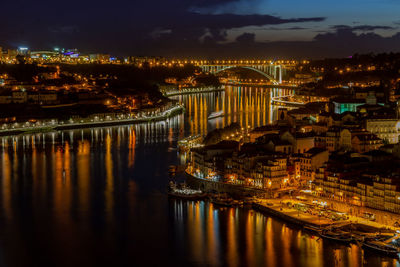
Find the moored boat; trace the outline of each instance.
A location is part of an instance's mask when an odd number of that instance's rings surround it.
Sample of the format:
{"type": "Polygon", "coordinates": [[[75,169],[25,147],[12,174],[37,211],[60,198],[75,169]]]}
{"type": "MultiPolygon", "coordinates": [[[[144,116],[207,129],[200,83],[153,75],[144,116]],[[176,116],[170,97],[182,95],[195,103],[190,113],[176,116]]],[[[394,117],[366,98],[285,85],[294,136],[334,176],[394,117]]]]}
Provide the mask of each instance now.
{"type": "Polygon", "coordinates": [[[212,199],[211,202],[216,205],[221,206],[230,207],[234,205],[232,204],[234,204],[232,200],[226,199],[212,199]]]}
{"type": "Polygon", "coordinates": [[[340,242],[349,244],[353,240],[352,236],[348,233],[337,233],[332,231],[326,230],[325,230],[320,233],[320,236],[325,239],[337,242],[340,242]]]}
{"type": "Polygon", "coordinates": [[[224,111],[222,110],[218,111],[216,111],[211,113],[208,117],[209,120],[212,119],[224,116],[224,111]]]}
{"type": "Polygon", "coordinates": [[[324,230],[319,227],[312,225],[304,225],[303,228],[304,230],[315,233],[320,233],[324,230]]]}
{"type": "Polygon", "coordinates": [[[192,189],[188,187],[184,184],[179,187],[174,183],[171,180],[169,187],[169,189],[168,196],[176,198],[191,200],[198,200],[203,199],[207,197],[207,194],[199,190],[192,189]]]}
{"type": "Polygon", "coordinates": [[[212,197],[211,198],[211,202],[216,205],[221,206],[230,207],[234,205],[235,204],[234,200],[226,195],[222,194],[223,195],[215,195],[212,197]]]}
{"type": "Polygon", "coordinates": [[[398,258],[399,256],[399,252],[397,248],[393,246],[377,241],[371,240],[369,241],[364,241],[362,244],[362,248],[368,250],[373,251],[377,253],[384,254],[384,255],[398,258]]]}

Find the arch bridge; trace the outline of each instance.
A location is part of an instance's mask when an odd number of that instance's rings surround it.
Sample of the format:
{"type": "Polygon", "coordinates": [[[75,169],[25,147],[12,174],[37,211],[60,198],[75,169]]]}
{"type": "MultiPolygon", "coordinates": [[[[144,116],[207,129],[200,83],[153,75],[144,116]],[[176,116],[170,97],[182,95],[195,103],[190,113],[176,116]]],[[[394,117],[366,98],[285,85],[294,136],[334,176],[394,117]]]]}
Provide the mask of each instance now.
{"type": "Polygon", "coordinates": [[[225,64],[211,63],[213,64],[197,64],[203,70],[201,71],[216,74],[222,72],[229,69],[240,68],[252,70],[262,75],[270,80],[274,84],[282,84],[282,77],[286,70],[283,65],[279,64],[268,63],[264,64],[225,64]]]}

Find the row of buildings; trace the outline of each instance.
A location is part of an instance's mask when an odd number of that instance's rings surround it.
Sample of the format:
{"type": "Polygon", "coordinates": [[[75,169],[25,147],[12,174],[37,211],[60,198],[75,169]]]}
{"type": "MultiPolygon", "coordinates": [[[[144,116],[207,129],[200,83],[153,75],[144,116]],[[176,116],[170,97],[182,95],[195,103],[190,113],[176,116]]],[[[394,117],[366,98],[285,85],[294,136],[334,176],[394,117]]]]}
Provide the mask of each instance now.
{"type": "Polygon", "coordinates": [[[353,205],[400,213],[400,171],[397,167],[400,162],[400,120],[398,103],[378,102],[375,94],[368,93],[355,109],[337,113],[335,99],[325,102],[309,103],[297,109],[279,108],[276,123],[253,129],[246,138],[235,141],[227,140],[208,146],[192,149],[188,171],[198,177],[233,184],[264,189],[272,195],[300,189],[312,190],[314,194],[338,200],[353,205]]]}
{"type": "Polygon", "coordinates": [[[399,157],[400,145],[396,143],[395,148],[397,157],[393,157],[392,154],[382,151],[372,151],[363,155],[365,157],[360,157],[360,155],[350,153],[336,154],[332,157],[322,166],[316,172],[315,179],[313,183],[313,189],[315,194],[348,203],[357,206],[366,207],[396,213],[400,213],[400,182],[399,157]]]}
{"type": "MultiPolygon", "coordinates": [[[[315,147],[315,138],[314,134],[297,132],[293,134],[289,131],[283,131],[276,133],[277,128],[266,126],[264,130],[271,132],[256,138],[255,142],[242,143],[230,140],[226,140],[216,144],[198,148],[192,149],[190,158],[189,171],[201,178],[215,180],[238,185],[254,187],[269,190],[279,190],[283,191],[298,186],[306,186],[308,181],[313,177],[315,172],[324,162],[328,160],[329,154],[327,149],[315,147]]],[[[262,131],[262,129],[256,129],[249,134],[251,136],[258,132],[262,131]]]]}
{"type": "Polygon", "coordinates": [[[95,53],[91,54],[83,53],[80,52],[76,49],[62,49],[56,48],[53,50],[45,50],[31,51],[25,47],[21,47],[17,49],[9,49],[3,50],[0,46],[0,62],[9,63],[17,63],[18,56],[22,56],[25,60],[29,62],[48,63],[94,63],[92,62],[101,63],[113,63],[118,61],[116,58],[112,57],[108,54],[95,53]]]}

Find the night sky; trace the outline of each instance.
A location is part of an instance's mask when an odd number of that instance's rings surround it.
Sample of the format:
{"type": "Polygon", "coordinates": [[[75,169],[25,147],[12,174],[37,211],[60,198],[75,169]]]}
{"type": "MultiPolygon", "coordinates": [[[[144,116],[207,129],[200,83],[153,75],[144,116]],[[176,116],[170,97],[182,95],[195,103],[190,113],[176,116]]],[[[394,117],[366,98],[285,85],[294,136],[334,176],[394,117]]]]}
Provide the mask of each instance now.
{"type": "Polygon", "coordinates": [[[297,58],[314,58],[338,56],[343,57],[357,53],[400,51],[400,0],[245,0],[241,1],[231,0],[86,0],[55,1],[43,0],[13,0],[1,2],[0,31],[0,47],[9,48],[28,46],[31,50],[42,49],[50,49],[54,47],[76,48],[84,52],[102,52],[117,55],[158,55],[174,57],[209,58],[252,58],[256,57],[297,58]]]}

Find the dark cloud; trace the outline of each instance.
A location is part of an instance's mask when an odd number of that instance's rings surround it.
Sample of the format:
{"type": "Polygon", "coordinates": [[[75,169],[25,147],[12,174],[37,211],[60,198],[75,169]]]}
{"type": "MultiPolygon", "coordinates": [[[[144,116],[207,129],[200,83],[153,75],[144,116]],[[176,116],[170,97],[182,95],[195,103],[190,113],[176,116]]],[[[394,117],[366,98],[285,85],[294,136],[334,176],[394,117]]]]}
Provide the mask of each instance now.
{"type": "Polygon", "coordinates": [[[243,43],[254,43],[255,41],[255,34],[253,33],[244,33],[236,38],[236,42],[243,43]]]}
{"type": "Polygon", "coordinates": [[[0,18],[0,46],[12,46],[25,45],[35,49],[43,49],[55,47],[77,48],[85,52],[103,52],[121,55],[161,55],[179,57],[283,57],[302,56],[306,57],[337,56],[344,56],[359,52],[400,50],[400,34],[390,37],[383,37],[374,33],[375,30],[394,30],[391,26],[358,25],[335,25],[326,32],[317,34],[314,40],[307,42],[256,42],[256,34],[247,32],[251,26],[263,26],[278,30],[307,30],[301,23],[313,22],[318,24],[326,19],[321,16],[305,18],[285,18],[275,14],[245,14],[239,10],[235,14],[231,13],[220,14],[221,6],[245,4],[250,7],[259,0],[235,0],[112,0],[70,0],[64,3],[47,0],[15,0],[2,3],[1,10],[7,10],[0,18]],[[229,42],[227,31],[237,30],[239,34],[236,40],[229,42]]]}
{"type": "Polygon", "coordinates": [[[189,13],[189,12],[184,14],[184,16],[180,18],[181,20],[170,20],[166,22],[164,28],[191,28],[202,27],[210,29],[227,29],[238,28],[248,26],[254,26],[273,25],[289,23],[316,22],[320,22],[325,20],[325,17],[300,18],[284,19],[279,17],[268,15],[260,15],[256,14],[248,15],[226,14],[209,14],[189,13]],[[186,23],[182,23],[183,19],[186,23]]]}
{"type": "Polygon", "coordinates": [[[390,37],[384,37],[378,34],[372,33],[365,33],[357,34],[351,29],[346,29],[342,28],[332,32],[318,33],[312,41],[291,41],[269,42],[258,42],[254,41],[255,35],[251,33],[245,33],[239,36],[234,42],[226,43],[215,43],[208,42],[206,43],[196,42],[186,46],[187,43],[168,49],[161,51],[177,57],[198,58],[263,58],[296,58],[300,59],[309,58],[340,57],[346,57],[358,53],[366,53],[373,52],[377,53],[384,52],[400,52],[400,32],[390,37]]]}
{"type": "Polygon", "coordinates": [[[284,28],[272,27],[266,28],[266,30],[277,30],[275,31],[284,30],[307,30],[310,28],[303,27],[299,27],[295,26],[293,27],[282,27],[284,28]]]}
{"type": "Polygon", "coordinates": [[[292,27],[288,28],[285,29],[289,30],[307,30],[310,28],[300,27],[292,27]]]}
{"type": "Polygon", "coordinates": [[[330,28],[335,29],[346,29],[354,31],[366,31],[383,30],[392,30],[396,27],[377,25],[361,25],[357,26],[339,25],[335,25],[330,28]]]}
{"type": "MultiPolygon", "coordinates": [[[[324,17],[298,18],[285,18],[264,14],[219,14],[195,12],[196,8],[203,8],[216,11],[219,7],[242,2],[238,0],[152,0],[145,1],[131,0],[78,0],[70,0],[64,3],[60,3],[48,0],[35,1],[27,0],[2,2],[2,9],[7,11],[0,18],[0,46],[23,44],[33,48],[50,48],[54,46],[69,47],[76,47],[84,51],[94,51],[124,54],[153,54],[151,48],[157,51],[167,51],[168,46],[176,47],[183,43],[191,45],[197,45],[205,42],[209,45],[220,42],[226,42],[228,30],[252,26],[275,25],[290,23],[317,22],[323,21],[324,17]]],[[[259,0],[247,0],[246,4],[250,6],[259,0]]]]}

